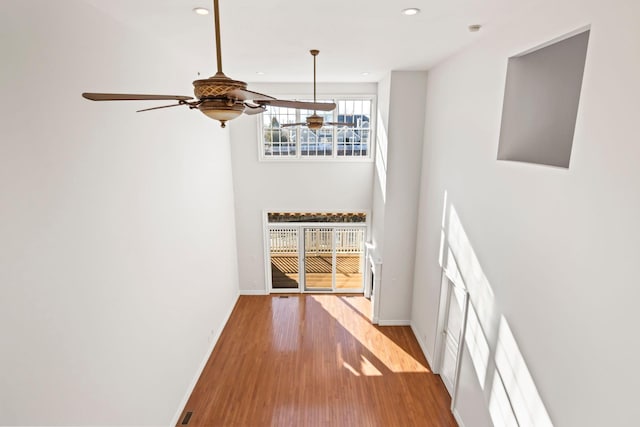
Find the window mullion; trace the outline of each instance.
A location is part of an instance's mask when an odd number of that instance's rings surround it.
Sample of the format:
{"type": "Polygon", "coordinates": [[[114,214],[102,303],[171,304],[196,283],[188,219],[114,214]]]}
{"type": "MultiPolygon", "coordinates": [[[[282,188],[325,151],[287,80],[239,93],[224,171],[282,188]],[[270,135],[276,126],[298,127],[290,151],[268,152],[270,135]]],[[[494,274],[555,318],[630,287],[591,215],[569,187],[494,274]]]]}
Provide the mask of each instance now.
{"type": "MultiPolygon", "coordinates": [[[[300,126],[295,126],[294,131],[295,129],[296,137],[296,158],[299,159],[301,158],[301,143],[300,139],[301,137],[300,126]]],[[[296,116],[295,117],[295,122],[299,123],[301,121],[300,118],[300,110],[296,109],[295,112],[296,116]]]]}
{"type": "MultiPolygon", "coordinates": [[[[333,148],[332,155],[333,159],[338,157],[338,140],[337,126],[333,126],[332,128],[333,142],[333,148]]],[[[338,122],[337,117],[338,119],[339,113],[339,107],[337,106],[332,112],[333,120],[331,121],[336,122],[338,122]]],[[[338,105],[337,99],[333,99],[332,101],[338,105]]]]}

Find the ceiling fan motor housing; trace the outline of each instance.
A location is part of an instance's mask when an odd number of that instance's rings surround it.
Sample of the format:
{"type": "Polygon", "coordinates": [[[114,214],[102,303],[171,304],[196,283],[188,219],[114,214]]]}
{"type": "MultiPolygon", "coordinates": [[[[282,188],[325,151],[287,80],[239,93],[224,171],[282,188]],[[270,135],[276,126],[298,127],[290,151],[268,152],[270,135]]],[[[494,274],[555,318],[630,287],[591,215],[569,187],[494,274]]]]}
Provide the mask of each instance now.
{"type": "Polygon", "coordinates": [[[312,130],[317,130],[323,127],[323,117],[316,114],[314,114],[309,116],[306,119],[307,127],[312,130]]]}
{"type": "Polygon", "coordinates": [[[201,101],[197,108],[206,115],[211,118],[220,121],[222,127],[226,127],[226,121],[235,119],[244,112],[245,108],[244,102],[234,97],[229,96],[230,92],[237,89],[246,90],[247,84],[241,81],[231,79],[219,71],[217,74],[207,79],[197,80],[193,82],[194,88],[194,95],[201,101]]]}
{"type": "Polygon", "coordinates": [[[207,79],[196,80],[193,82],[194,90],[194,95],[199,99],[214,98],[225,97],[232,91],[238,89],[246,90],[247,84],[241,81],[231,79],[222,73],[217,73],[217,74],[207,79]]]}

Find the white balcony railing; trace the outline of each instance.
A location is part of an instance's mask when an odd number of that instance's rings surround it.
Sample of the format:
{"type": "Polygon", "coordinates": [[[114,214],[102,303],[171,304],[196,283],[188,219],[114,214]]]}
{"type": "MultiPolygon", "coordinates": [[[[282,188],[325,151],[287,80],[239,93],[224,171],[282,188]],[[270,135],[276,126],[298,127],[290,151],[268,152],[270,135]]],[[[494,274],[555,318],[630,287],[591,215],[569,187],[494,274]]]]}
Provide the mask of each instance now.
{"type": "MultiPolygon", "coordinates": [[[[354,254],[363,253],[364,249],[364,228],[337,228],[335,231],[335,245],[336,253],[341,254],[354,254]]],[[[270,231],[270,246],[271,254],[296,254],[298,251],[298,229],[292,228],[272,228],[270,231]]],[[[304,244],[306,253],[332,253],[333,245],[334,230],[330,228],[305,228],[305,240],[304,244]]]]}

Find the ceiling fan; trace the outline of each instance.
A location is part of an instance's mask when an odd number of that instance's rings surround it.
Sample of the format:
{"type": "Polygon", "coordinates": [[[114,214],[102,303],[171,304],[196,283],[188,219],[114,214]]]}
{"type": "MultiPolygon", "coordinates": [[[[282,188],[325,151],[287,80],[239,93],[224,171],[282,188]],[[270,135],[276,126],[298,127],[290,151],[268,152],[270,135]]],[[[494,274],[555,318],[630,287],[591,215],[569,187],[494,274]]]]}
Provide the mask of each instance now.
{"type": "Polygon", "coordinates": [[[103,93],[82,93],[83,98],[95,101],[148,100],[167,100],[178,101],[174,104],[138,110],[139,112],[184,105],[192,109],[197,109],[212,119],[220,121],[221,127],[225,127],[228,120],[234,119],[243,113],[248,114],[258,114],[264,111],[268,105],[288,108],[330,111],[336,108],[335,103],[316,103],[314,95],[314,102],[306,102],[277,99],[271,96],[248,90],[245,82],[234,80],[226,76],[222,70],[219,11],[219,0],[214,0],[214,19],[216,42],[217,73],[208,79],[202,79],[193,81],[195,99],[189,96],[103,93]]]}
{"type": "MultiPolygon", "coordinates": [[[[339,122],[324,122],[324,118],[317,114],[317,110],[326,111],[332,111],[330,110],[322,110],[318,108],[313,108],[314,112],[311,116],[306,117],[306,121],[301,123],[290,123],[282,124],[281,127],[305,126],[312,130],[317,130],[321,129],[324,125],[339,126],[355,126],[355,123],[339,122]]],[[[313,104],[318,105],[316,101],[316,58],[320,51],[314,49],[309,51],[313,57],[314,67],[314,75],[313,82],[314,94],[314,98],[313,104]]]]}

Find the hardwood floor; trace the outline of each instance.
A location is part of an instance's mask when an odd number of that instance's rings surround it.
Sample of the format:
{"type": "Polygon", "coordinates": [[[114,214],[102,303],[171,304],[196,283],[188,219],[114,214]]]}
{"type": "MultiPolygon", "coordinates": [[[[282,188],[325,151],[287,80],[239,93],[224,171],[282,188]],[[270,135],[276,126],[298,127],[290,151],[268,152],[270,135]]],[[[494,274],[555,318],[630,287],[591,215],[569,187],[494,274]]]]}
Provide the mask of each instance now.
{"type": "Polygon", "coordinates": [[[368,321],[369,301],[360,296],[298,294],[289,296],[241,296],[193,392],[177,425],[181,426],[186,413],[192,412],[188,426],[338,426],[342,427],[375,426],[457,426],[449,410],[450,399],[439,376],[432,374],[410,327],[375,327],[368,321]]]}

